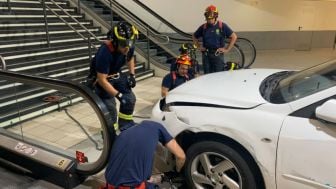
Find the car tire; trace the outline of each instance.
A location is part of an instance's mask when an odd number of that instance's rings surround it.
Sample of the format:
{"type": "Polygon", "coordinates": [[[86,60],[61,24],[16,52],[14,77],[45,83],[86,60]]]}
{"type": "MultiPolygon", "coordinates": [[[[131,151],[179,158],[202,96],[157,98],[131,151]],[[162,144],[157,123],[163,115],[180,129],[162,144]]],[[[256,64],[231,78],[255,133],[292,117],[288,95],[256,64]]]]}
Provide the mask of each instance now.
{"type": "Polygon", "coordinates": [[[193,145],[187,150],[187,158],[185,170],[186,179],[187,179],[188,188],[205,189],[213,188],[220,189],[257,189],[256,179],[255,178],[252,170],[249,165],[248,161],[243,158],[241,154],[229,146],[219,142],[206,141],[208,142],[200,142],[193,145]]]}

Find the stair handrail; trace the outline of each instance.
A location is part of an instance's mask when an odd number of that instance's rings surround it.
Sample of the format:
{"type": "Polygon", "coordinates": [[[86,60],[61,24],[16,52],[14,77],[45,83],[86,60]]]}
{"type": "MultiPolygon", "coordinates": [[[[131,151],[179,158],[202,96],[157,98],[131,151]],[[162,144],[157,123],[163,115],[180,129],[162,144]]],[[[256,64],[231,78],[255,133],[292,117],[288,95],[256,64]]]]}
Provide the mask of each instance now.
{"type": "MultiPolygon", "coordinates": [[[[155,42],[161,44],[168,44],[170,41],[170,37],[167,35],[166,35],[159,33],[154,33],[152,28],[150,26],[141,24],[140,23],[137,19],[134,19],[135,16],[134,15],[130,15],[125,12],[117,11],[118,15],[124,15],[124,17],[123,18],[129,22],[135,25],[138,29],[140,28],[144,29],[142,31],[140,30],[142,33],[147,33],[148,28],[152,36],[153,36],[157,38],[165,38],[164,42],[161,42],[156,40],[155,42]]],[[[81,9],[85,11],[86,12],[90,12],[89,14],[99,21],[103,26],[105,28],[109,30],[112,24],[113,23],[107,24],[106,25],[107,22],[99,17],[94,16],[95,13],[88,8],[84,3],[78,3],[79,0],[70,0],[73,4],[71,5],[76,6],[81,6],[76,8],[81,9]],[[106,23],[102,23],[103,20],[106,23]]],[[[121,5],[116,4],[117,2],[109,0],[97,0],[102,3],[112,12],[113,12],[112,7],[116,6],[118,6],[118,9],[125,9],[122,7],[119,6],[121,5]]],[[[144,22],[142,21],[142,23],[146,23],[144,22]]]]}
{"type": "MultiPolygon", "coordinates": [[[[54,1],[52,0],[49,1],[51,2],[55,5],[68,16],[78,24],[83,29],[87,32],[95,39],[100,42],[102,41],[95,35],[90,31],[82,24],[75,18],[60,6],[54,1]]],[[[69,27],[74,31],[82,38],[85,40],[89,40],[79,32],[64,19],[47,5],[42,2],[45,0],[39,0],[43,5],[44,6],[56,16],[61,20],[69,27]]],[[[97,48],[94,44],[90,45],[96,49],[98,49],[97,48]]],[[[47,35],[49,35],[48,33],[47,35]]]]}
{"type": "Polygon", "coordinates": [[[8,12],[11,12],[11,9],[10,0],[7,0],[8,10],[8,12]]]}
{"type": "MultiPolygon", "coordinates": [[[[128,22],[137,27],[140,32],[146,35],[146,34],[150,33],[152,34],[147,37],[148,38],[157,44],[168,53],[172,56],[175,57],[178,55],[170,49],[163,45],[170,42],[170,40],[169,36],[161,34],[157,35],[151,31],[153,31],[149,25],[144,22],[140,22],[138,19],[134,19],[135,15],[129,15],[127,10],[123,12],[125,8],[118,4],[117,5],[115,1],[103,0],[99,0],[99,1],[112,11],[117,10],[115,12],[128,22]],[[166,39],[165,43],[162,42],[162,36],[166,39]],[[161,37],[161,41],[157,40],[161,37]],[[113,2],[113,7],[112,5],[113,2]]],[[[76,7],[83,10],[98,21],[101,25],[104,28],[109,30],[111,26],[108,22],[102,19],[94,12],[83,3],[78,4],[77,0],[70,0],[70,1],[73,6],[77,6],[79,5],[82,7],[76,7]]],[[[139,54],[141,54],[146,60],[147,58],[147,67],[145,68],[149,69],[150,67],[150,63],[153,63],[158,66],[164,68],[162,69],[166,69],[162,64],[158,62],[154,59],[150,57],[149,56],[149,48],[146,54],[142,48],[135,47],[139,54]]]]}
{"type": "MultiPolygon", "coordinates": [[[[162,34],[160,33],[156,33],[152,32],[152,30],[149,25],[145,24],[146,25],[141,25],[145,30],[147,33],[147,31],[151,31],[151,35],[155,37],[162,37],[166,39],[166,41],[164,42],[157,41],[157,43],[162,44],[168,44],[170,40],[170,37],[167,35],[162,34]]],[[[112,7],[112,3],[114,3],[114,7],[118,2],[117,2],[114,0],[99,0],[100,2],[104,3],[104,1],[107,3],[105,5],[109,8],[111,12],[113,12],[112,7]],[[110,6],[107,6],[108,5],[110,6]]],[[[132,22],[134,22],[134,21],[140,25],[139,23],[136,19],[136,22],[134,18],[136,16],[132,15],[129,15],[127,11],[122,11],[123,14],[130,18],[131,18],[132,22]]],[[[124,7],[117,7],[120,9],[124,7]]],[[[121,14],[119,13],[118,13],[119,15],[121,14]]],[[[81,0],[76,0],[79,1],[81,0]]],[[[142,22],[144,23],[143,20],[142,22]]]]}
{"type": "Polygon", "coordinates": [[[2,58],[4,57],[0,55],[1,64],[2,66],[2,70],[6,70],[6,63],[4,58],[2,58]]]}
{"type": "MultiPolygon", "coordinates": [[[[133,18],[137,16],[133,15],[129,15],[128,12],[129,11],[117,11],[119,10],[126,9],[117,2],[113,0],[99,0],[100,2],[104,4],[112,11],[112,7],[108,6],[110,4],[107,4],[111,1],[116,8],[117,6],[116,10],[117,14],[123,16],[124,19],[133,24],[139,29],[139,31],[143,33],[144,34],[150,33],[152,35],[148,36],[147,36],[161,47],[164,48],[163,46],[160,46],[161,43],[161,45],[168,44],[170,41],[170,37],[167,35],[166,35],[159,33],[154,33],[152,28],[147,24],[142,24],[144,23],[146,23],[138,18],[137,19],[133,18]],[[167,42],[163,43],[159,41],[158,40],[159,37],[163,37],[167,39],[167,42]]],[[[169,53],[174,55],[177,56],[176,54],[169,49],[164,49],[169,53]]]]}

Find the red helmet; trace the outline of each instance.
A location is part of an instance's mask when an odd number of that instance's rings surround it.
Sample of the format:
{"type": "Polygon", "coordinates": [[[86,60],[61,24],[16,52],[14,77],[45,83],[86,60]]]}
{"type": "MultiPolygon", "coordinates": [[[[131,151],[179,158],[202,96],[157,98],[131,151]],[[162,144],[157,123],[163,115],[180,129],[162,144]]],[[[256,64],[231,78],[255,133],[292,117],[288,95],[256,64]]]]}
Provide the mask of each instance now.
{"type": "Polygon", "coordinates": [[[216,6],[212,5],[208,6],[205,10],[204,17],[205,15],[206,19],[210,19],[215,18],[215,20],[218,16],[218,10],[216,6]]]}
{"type": "Polygon", "coordinates": [[[176,64],[181,65],[181,64],[191,66],[191,60],[189,56],[184,54],[184,55],[179,56],[176,61],[176,64]]]}

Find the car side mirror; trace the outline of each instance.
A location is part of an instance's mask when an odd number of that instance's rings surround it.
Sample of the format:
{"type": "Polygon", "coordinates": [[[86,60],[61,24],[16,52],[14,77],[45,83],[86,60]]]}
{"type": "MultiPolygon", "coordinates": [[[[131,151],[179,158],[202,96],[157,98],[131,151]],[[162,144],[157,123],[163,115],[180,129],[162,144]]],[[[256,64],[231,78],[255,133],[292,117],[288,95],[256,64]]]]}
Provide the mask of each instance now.
{"type": "Polygon", "coordinates": [[[329,122],[336,123],[336,99],[332,99],[327,101],[320,106],[316,108],[315,113],[317,118],[324,120],[329,122]]]}

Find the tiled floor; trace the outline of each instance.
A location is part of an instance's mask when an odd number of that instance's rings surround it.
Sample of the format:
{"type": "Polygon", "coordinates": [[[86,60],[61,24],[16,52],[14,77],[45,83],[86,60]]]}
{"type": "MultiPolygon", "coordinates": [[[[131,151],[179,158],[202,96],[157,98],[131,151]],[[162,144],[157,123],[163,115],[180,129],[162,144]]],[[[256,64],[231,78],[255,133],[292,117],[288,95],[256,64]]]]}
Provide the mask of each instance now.
{"type": "Polygon", "coordinates": [[[88,137],[94,138],[100,146],[102,142],[102,138],[100,134],[100,125],[99,120],[95,113],[88,103],[78,103],[61,110],[52,112],[10,128],[7,131],[20,135],[25,139],[31,139],[37,141],[41,145],[47,144],[62,150],[66,151],[66,153],[75,156],[75,151],[79,150],[85,153],[88,152],[92,152],[87,154],[90,161],[95,161],[100,154],[99,150],[92,151],[92,149],[96,149],[96,144],[89,142],[88,137]],[[81,144],[83,143],[87,144],[84,146],[81,144]],[[75,120],[71,119],[71,115],[75,120]]]}
{"type": "Polygon", "coordinates": [[[257,52],[256,62],[252,65],[252,68],[271,68],[290,69],[299,70],[313,66],[329,60],[336,58],[336,50],[330,49],[314,49],[310,51],[281,50],[265,51],[261,51],[257,52]]]}
{"type": "MultiPolygon", "coordinates": [[[[39,141],[68,151],[72,153],[76,150],[80,150],[86,153],[91,161],[93,161],[99,157],[100,151],[96,149],[96,145],[88,140],[88,137],[79,125],[68,116],[64,110],[60,111],[56,111],[25,123],[19,127],[13,127],[8,130],[15,133],[21,133],[21,127],[25,137],[30,137],[39,141]]],[[[310,51],[279,50],[275,51],[264,51],[258,52],[255,63],[251,68],[269,68],[292,69],[299,70],[319,64],[328,60],[336,58],[336,50],[328,49],[315,49],[310,51]]],[[[137,83],[137,85],[134,90],[137,97],[137,101],[135,109],[135,120],[139,122],[143,119],[150,116],[152,107],[160,97],[161,84],[162,78],[158,77],[154,77],[137,83]]],[[[100,144],[101,144],[102,139],[100,135],[100,125],[96,116],[95,118],[93,111],[87,103],[80,103],[67,108],[70,115],[80,122],[86,132],[100,144]]],[[[77,188],[89,188],[100,180],[103,180],[103,172],[102,172],[92,177],[85,183],[77,188]]]]}

